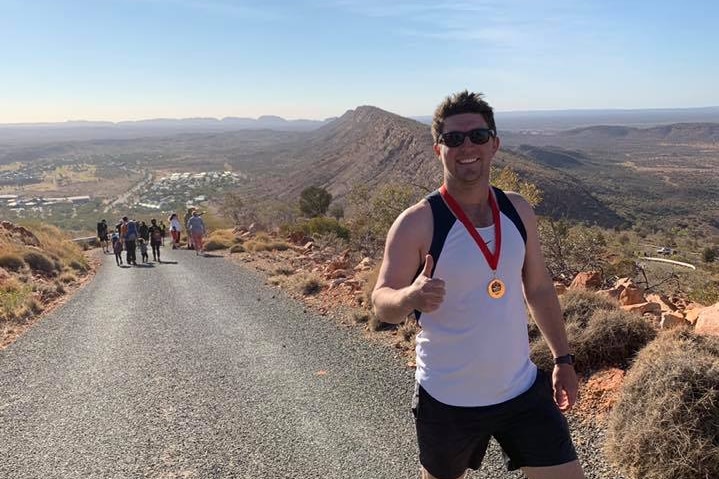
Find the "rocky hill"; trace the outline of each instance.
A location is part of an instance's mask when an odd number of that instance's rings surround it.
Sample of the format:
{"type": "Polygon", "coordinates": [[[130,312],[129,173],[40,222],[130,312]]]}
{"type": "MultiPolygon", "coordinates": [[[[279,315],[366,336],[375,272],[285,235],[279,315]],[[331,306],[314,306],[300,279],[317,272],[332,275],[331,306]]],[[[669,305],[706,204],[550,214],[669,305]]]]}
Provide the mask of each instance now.
{"type": "MultiPolygon", "coordinates": [[[[432,139],[428,125],[369,106],[363,106],[347,112],[341,117],[297,141],[296,146],[272,157],[273,165],[282,165],[282,172],[274,170],[260,175],[249,188],[254,196],[287,200],[297,198],[302,190],[309,186],[325,187],[336,198],[342,199],[354,185],[362,184],[372,187],[388,183],[418,185],[430,191],[441,184],[442,172],[441,164],[432,151],[432,139]]],[[[554,167],[550,162],[535,161],[532,155],[500,150],[496,158],[496,166],[501,167],[508,166],[520,174],[523,179],[534,183],[544,191],[544,200],[538,208],[539,213],[613,227],[625,221],[594,196],[589,188],[579,179],[554,167]]]]}

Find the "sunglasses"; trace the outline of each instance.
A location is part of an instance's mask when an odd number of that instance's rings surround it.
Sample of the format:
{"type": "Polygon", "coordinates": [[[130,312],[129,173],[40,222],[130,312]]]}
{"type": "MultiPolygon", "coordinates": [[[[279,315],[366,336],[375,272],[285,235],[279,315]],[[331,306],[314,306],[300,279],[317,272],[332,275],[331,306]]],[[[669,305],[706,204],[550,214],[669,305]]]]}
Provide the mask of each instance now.
{"type": "Polygon", "coordinates": [[[487,143],[489,139],[495,137],[496,133],[492,129],[486,128],[478,128],[466,132],[454,131],[441,134],[436,142],[451,147],[457,147],[463,144],[467,136],[472,143],[479,145],[487,143]]]}

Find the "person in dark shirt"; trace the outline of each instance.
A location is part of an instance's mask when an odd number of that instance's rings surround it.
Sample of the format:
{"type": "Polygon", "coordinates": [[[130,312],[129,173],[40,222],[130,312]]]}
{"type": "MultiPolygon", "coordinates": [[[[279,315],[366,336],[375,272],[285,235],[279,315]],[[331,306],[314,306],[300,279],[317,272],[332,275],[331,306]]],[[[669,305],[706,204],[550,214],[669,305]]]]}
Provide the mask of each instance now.
{"type": "Polygon", "coordinates": [[[151,224],[148,229],[150,241],[151,249],[152,247],[153,260],[161,264],[160,255],[160,246],[161,246],[164,234],[164,231],[162,227],[157,225],[156,219],[151,219],[151,224]]]}
{"type": "Polygon", "coordinates": [[[109,253],[108,244],[108,226],[106,221],[107,220],[103,219],[97,223],[97,233],[98,239],[102,248],[103,253],[109,253]]]}
{"type": "Polygon", "coordinates": [[[123,217],[123,222],[125,222],[125,230],[126,232],[124,237],[126,253],[126,258],[127,264],[137,265],[136,260],[136,242],[138,238],[138,228],[136,222],[133,220],[128,220],[127,217],[123,217]]]}
{"type": "Polygon", "coordinates": [[[150,237],[149,234],[149,229],[145,222],[141,221],[139,225],[138,230],[139,237],[145,240],[145,242],[148,242],[150,237]]]}

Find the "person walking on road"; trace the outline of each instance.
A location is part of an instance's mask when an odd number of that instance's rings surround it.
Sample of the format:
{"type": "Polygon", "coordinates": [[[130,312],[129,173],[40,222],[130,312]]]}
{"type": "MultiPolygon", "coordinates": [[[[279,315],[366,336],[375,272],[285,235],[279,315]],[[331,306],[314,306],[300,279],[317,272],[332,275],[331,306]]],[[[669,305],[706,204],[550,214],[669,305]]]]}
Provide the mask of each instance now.
{"type": "Polygon", "coordinates": [[[141,238],[146,241],[144,242],[149,242],[150,239],[149,228],[144,221],[140,221],[142,222],[139,222],[138,230],[138,234],[140,238],[141,238]]]}
{"type": "Polygon", "coordinates": [[[540,248],[535,214],[530,204],[517,193],[503,191],[490,185],[490,165],[500,145],[492,109],[479,94],[465,91],[448,96],[435,111],[432,125],[433,151],[444,167],[444,182],[442,187],[399,215],[387,235],[384,257],[372,298],[377,318],[386,323],[401,323],[413,311],[422,328],[416,339],[416,381],[413,407],[423,479],[462,479],[468,469],[479,469],[490,438],[494,436],[504,451],[508,470],[520,469],[529,479],[550,478],[579,479],[584,477],[562,411],[570,410],[577,398],[578,385],[559,303],[540,248]],[[551,378],[539,371],[530,358],[525,301],[554,356],[555,365],[551,378]]]}
{"type": "Polygon", "coordinates": [[[193,214],[196,210],[194,207],[189,207],[191,208],[188,208],[185,214],[183,219],[185,227],[188,227],[187,246],[188,249],[194,249],[193,240],[192,236],[189,231],[188,223],[193,214]]]}
{"type": "Polygon", "coordinates": [[[111,236],[112,242],[112,247],[115,257],[117,266],[121,266],[123,264],[122,257],[123,243],[120,238],[119,233],[115,232],[111,236]]]}
{"type": "Polygon", "coordinates": [[[170,230],[171,235],[173,244],[172,249],[178,249],[181,235],[181,229],[182,227],[177,214],[173,213],[169,218],[170,230]]]}
{"type": "Polygon", "coordinates": [[[136,260],[136,242],[138,238],[138,230],[137,223],[133,220],[129,220],[124,216],[123,221],[125,224],[125,238],[126,260],[127,264],[137,265],[136,260]]]}
{"type": "Polygon", "coordinates": [[[192,215],[187,222],[187,227],[189,235],[192,239],[192,241],[196,254],[204,253],[203,246],[203,237],[205,234],[205,225],[197,210],[193,210],[192,215]]]}
{"type": "Polygon", "coordinates": [[[109,253],[108,240],[108,226],[106,221],[107,220],[103,219],[97,223],[97,233],[98,239],[102,248],[103,253],[109,253]]]}
{"type": "Polygon", "coordinates": [[[156,219],[151,219],[151,224],[148,229],[149,232],[150,244],[152,251],[153,256],[153,260],[161,264],[160,257],[160,248],[162,241],[163,231],[161,227],[157,225],[156,219]]]}

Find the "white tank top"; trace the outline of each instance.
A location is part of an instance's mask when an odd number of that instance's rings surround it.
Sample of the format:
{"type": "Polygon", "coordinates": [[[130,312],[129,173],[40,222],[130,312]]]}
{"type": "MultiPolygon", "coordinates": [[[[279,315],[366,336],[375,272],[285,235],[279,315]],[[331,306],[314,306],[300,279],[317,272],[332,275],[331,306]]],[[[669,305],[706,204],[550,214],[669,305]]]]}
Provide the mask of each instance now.
{"type": "MultiPolygon", "coordinates": [[[[525,252],[525,243],[515,224],[502,212],[500,216],[502,232],[501,254],[496,275],[505,283],[506,293],[502,298],[494,299],[488,296],[487,286],[492,277],[492,273],[480,249],[460,221],[453,221],[436,262],[433,277],[444,280],[446,289],[444,301],[438,309],[431,313],[422,313],[420,319],[421,330],[416,339],[416,379],[431,396],[443,403],[456,406],[484,406],[504,402],[526,391],[535,381],[536,367],[529,358],[528,317],[524,300],[522,274],[525,252]]],[[[476,228],[493,253],[496,249],[493,227],[476,228]]]]}

